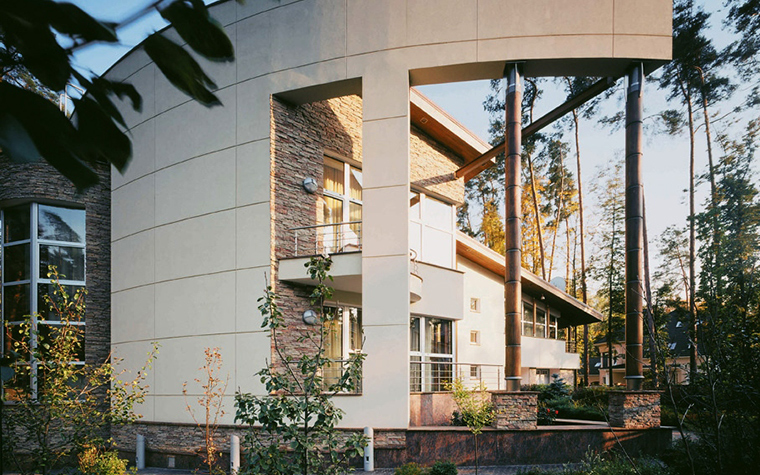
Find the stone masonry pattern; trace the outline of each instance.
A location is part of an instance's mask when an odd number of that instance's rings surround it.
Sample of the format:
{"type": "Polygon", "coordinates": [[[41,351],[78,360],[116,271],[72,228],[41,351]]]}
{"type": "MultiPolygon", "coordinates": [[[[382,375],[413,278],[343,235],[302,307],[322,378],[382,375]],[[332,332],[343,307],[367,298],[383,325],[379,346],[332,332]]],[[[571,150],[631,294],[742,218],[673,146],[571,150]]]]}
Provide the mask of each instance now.
{"type": "Polygon", "coordinates": [[[494,428],[499,429],[520,430],[537,428],[537,419],[538,393],[525,391],[518,392],[500,391],[492,391],[492,400],[496,413],[496,417],[493,424],[494,428]]]}
{"type": "Polygon", "coordinates": [[[634,429],[643,429],[660,427],[661,417],[661,408],[660,403],[661,393],[656,391],[615,391],[610,393],[609,398],[609,417],[611,426],[634,429]]]}

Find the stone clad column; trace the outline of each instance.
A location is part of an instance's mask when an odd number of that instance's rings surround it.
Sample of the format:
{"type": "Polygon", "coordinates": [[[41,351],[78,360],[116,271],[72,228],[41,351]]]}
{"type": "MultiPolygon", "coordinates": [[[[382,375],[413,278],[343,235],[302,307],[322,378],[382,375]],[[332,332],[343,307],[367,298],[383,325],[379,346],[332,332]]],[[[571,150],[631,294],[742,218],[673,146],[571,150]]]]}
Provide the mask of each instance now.
{"type": "Polygon", "coordinates": [[[522,82],[520,66],[514,63],[507,65],[505,72],[507,86],[505,132],[506,154],[505,175],[505,212],[506,216],[505,229],[506,248],[505,265],[505,367],[506,390],[519,392],[522,379],[521,372],[521,249],[522,242],[521,237],[521,142],[522,114],[521,110],[522,92],[522,82]]]}
{"type": "Polygon", "coordinates": [[[643,65],[639,62],[627,74],[626,131],[626,157],[625,198],[626,284],[625,293],[626,311],[626,385],[628,390],[641,390],[643,381],[642,345],[643,337],[643,213],[642,148],[643,128],[642,124],[643,108],[643,86],[644,80],[643,65]]]}

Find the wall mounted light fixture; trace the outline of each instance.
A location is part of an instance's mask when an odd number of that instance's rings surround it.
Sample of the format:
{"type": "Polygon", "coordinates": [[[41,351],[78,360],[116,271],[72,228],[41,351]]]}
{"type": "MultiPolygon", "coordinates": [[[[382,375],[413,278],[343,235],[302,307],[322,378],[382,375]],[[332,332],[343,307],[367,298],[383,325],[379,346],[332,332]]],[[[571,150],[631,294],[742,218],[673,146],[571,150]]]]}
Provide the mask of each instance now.
{"type": "Polygon", "coordinates": [[[308,177],[303,180],[302,185],[305,190],[306,191],[311,194],[315,193],[318,189],[318,185],[316,180],[314,178],[308,177]]]}
{"type": "Polygon", "coordinates": [[[308,325],[312,326],[317,324],[318,320],[317,313],[313,310],[312,309],[308,309],[303,313],[302,318],[304,322],[308,325]]]}

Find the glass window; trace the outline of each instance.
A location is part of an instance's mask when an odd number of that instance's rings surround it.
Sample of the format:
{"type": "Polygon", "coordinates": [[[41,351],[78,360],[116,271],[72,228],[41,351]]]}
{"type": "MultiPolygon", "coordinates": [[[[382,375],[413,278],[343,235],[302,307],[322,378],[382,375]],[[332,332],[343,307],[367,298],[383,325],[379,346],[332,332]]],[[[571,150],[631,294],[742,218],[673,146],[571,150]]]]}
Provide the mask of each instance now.
{"type": "Polygon", "coordinates": [[[361,249],[362,191],[362,173],[360,169],[329,157],[325,156],[324,161],[323,184],[322,211],[318,224],[327,226],[318,228],[317,240],[322,243],[323,252],[332,253],[354,251],[361,249]]]}
{"type": "Polygon", "coordinates": [[[535,337],[546,338],[546,313],[544,309],[539,306],[536,306],[536,316],[534,334],[535,337]]]}
{"type": "Polygon", "coordinates": [[[449,320],[423,317],[411,317],[410,322],[410,390],[414,392],[447,391],[448,385],[452,382],[454,354],[453,341],[453,322],[449,320]]]}
{"type": "Polygon", "coordinates": [[[480,343],[480,332],[478,331],[472,330],[470,333],[470,343],[474,345],[479,345],[480,343]]]}
{"type": "MultiPolygon", "coordinates": [[[[341,306],[326,306],[322,309],[325,313],[326,321],[324,328],[324,337],[325,357],[332,361],[323,367],[323,382],[326,388],[336,383],[342,376],[352,353],[358,353],[362,351],[363,337],[361,309],[353,307],[341,306]]],[[[357,385],[356,392],[361,392],[361,388],[357,385]]]]}
{"type": "Polygon", "coordinates": [[[549,330],[549,339],[558,339],[558,321],[559,317],[555,314],[553,310],[550,311],[549,330]]]}
{"type": "Polygon", "coordinates": [[[522,335],[532,337],[534,334],[534,308],[532,304],[523,301],[522,335]]]}
{"type": "MultiPolygon", "coordinates": [[[[77,290],[85,287],[86,250],[85,245],[86,229],[85,225],[86,213],[81,209],[31,203],[10,207],[0,210],[3,234],[0,264],[0,279],[2,294],[0,298],[0,312],[5,327],[2,346],[5,351],[13,349],[13,342],[21,338],[21,323],[30,315],[37,331],[31,333],[31,345],[36,346],[41,342],[54,340],[60,334],[61,326],[55,323],[60,320],[59,314],[51,310],[45,298],[49,294],[54,304],[60,300],[60,296],[52,295],[52,282],[48,274],[50,265],[56,266],[60,281],[72,299],[77,290]]],[[[26,362],[18,363],[16,368],[18,376],[6,384],[5,397],[11,400],[24,393],[36,391],[34,382],[39,378],[38,365],[30,363],[30,355],[25,355],[26,362]]],[[[85,348],[83,344],[77,350],[76,361],[84,362],[85,348]]],[[[72,322],[78,327],[77,331],[84,335],[85,322],[72,322]]]]}

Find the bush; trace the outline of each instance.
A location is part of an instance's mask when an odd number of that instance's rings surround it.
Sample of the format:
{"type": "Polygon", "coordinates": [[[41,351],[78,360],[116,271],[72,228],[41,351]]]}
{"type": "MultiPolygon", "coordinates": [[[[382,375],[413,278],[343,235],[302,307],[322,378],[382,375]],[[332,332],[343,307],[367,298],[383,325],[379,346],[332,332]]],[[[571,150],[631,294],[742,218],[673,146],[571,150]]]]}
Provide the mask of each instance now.
{"type": "Polygon", "coordinates": [[[449,461],[437,461],[429,470],[427,475],[457,475],[458,471],[455,464],[449,461]]]}
{"type": "Polygon", "coordinates": [[[610,388],[607,386],[589,386],[587,387],[580,387],[575,389],[572,394],[572,399],[578,406],[595,407],[600,407],[607,408],[609,403],[609,394],[610,388]]]}
{"type": "Polygon", "coordinates": [[[413,462],[402,465],[394,470],[394,475],[422,475],[423,471],[422,467],[416,463],[413,462]]]}
{"type": "Polygon", "coordinates": [[[96,447],[88,447],[79,456],[79,469],[83,475],[125,475],[127,468],[127,460],[119,458],[117,453],[113,451],[100,452],[96,447]]]}

